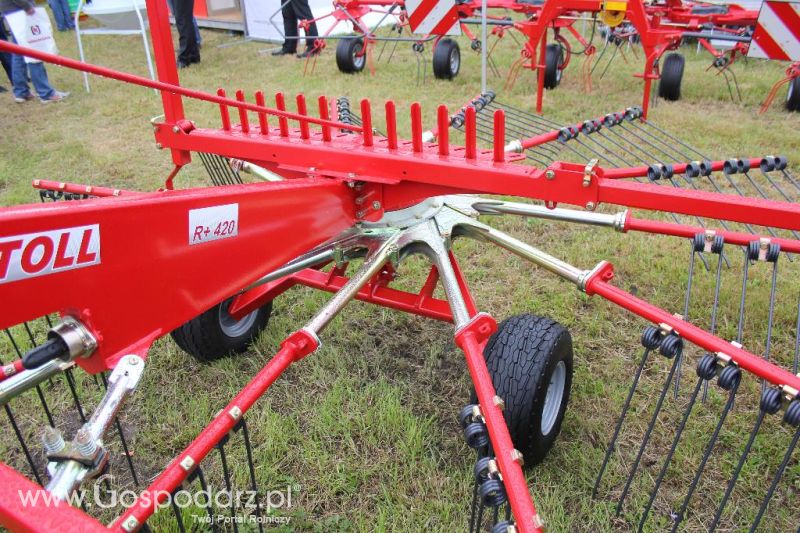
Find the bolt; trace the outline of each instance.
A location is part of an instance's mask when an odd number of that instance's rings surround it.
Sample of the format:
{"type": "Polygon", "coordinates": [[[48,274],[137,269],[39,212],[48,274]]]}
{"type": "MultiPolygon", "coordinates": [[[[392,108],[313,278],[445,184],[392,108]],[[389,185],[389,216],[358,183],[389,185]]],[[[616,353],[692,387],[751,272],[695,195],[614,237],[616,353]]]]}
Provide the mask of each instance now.
{"type": "Polygon", "coordinates": [[[352,173],[348,173],[348,178],[352,179],[356,177],[356,174],[351,172],[352,173]]]}
{"type": "Polygon", "coordinates": [[[78,430],[75,436],[74,442],[77,449],[83,456],[90,457],[97,451],[97,445],[87,427],[85,426],[78,430]]]}
{"type": "Polygon", "coordinates": [[[48,425],[44,430],[41,439],[47,455],[58,453],[66,446],[62,436],[61,432],[57,429],[48,425]]]}
{"type": "Polygon", "coordinates": [[[547,170],[545,174],[546,179],[551,180],[555,178],[555,172],[552,170],[547,170]]]}
{"type": "Polygon", "coordinates": [[[505,403],[503,399],[499,396],[495,395],[493,399],[493,404],[501,410],[505,410],[505,403]]]}
{"type": "Polygon", "coordinates": [[[592,211],[596,208],[596,204],[593,202],[588,202],[585,207],[587,208],[585,209],[592,211]]]}
{"type": "Polygon", "coordinates": [[[354,188],[355,186],[355,182],[354,182],[350,181],[352,182],[347,182],[347,186],[350,188],[354,188]]]}
{"type": "Polygon", "coordinates": [[[139,524],[138,520],[132,516],[125,520],[125,521],[122,525],[122,527],[125,531],[130,533],[134,531],[138,528],[139,524]]]}
{"type": "Polygon", "coordinates": [[[517,463],[521,466],[524,464],[524,459],[523,455],[519,450],[515,449],[514,448],[511,452],[511,456],[512,460],[513,461],[517,463]]]}
{"type": "Polygon", "coordinates": [[[376,200],[377,201],[373,201],[372,206],[373,209],[376,210],[380,210],[381,206],[381,204],[380,202],[376,200]]]}
{"type": "Polygon", "coordinates": [[[180,128],[176,125],[174,126],[173,126],[172,130],[174,133],[178,133],[180,132],[180,128]]]}
{"type": "Polygon", "coordinates": [[[161,143],[157,143],[156,146],[156,148],[160,150],[163,149],[163,145],[161,143]]]}

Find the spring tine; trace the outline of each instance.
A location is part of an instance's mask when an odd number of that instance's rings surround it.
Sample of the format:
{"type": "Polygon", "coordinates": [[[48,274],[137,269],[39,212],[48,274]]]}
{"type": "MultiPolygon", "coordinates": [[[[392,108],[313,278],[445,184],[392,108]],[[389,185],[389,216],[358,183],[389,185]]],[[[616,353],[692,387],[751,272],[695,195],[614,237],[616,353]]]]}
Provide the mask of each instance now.
{"type": "Polygon", "coordinates": [[[613,61],[620,47],[616,46],[615,45],[612,54],[599,77],[598,80],[602,80],[607,71],[609,67],[613,61]]]}
{"type": "Polygon", "coordinates": [[[210,178],[215,186],[220,186],[225,184],[219,179],[219,175],[216,167],[210,155],[200,152],[202,162],[203,161],[210,178]]]}
{"type": "Polygon", "coordinates": [[[729,498],[734,488],[739,476],[764,419],[765,415],[765,410],[760,410],[757,418],[744,449],[729,481],[724,495],[718,507],[712,522],[708,529],[709,533],[713,532],[716,528],[727,504],[729,498]]]}
{"type": "Polygon", "coordinates": [[[671,529],[671,533],[675,533],[683,519],[688,508],[690,501],[702,475],[720,434],[723,425],[734,403],[735,395],[738,389],[739,384],[737,381],[730,391],[728,399],[723,409],[715,429],[706,446],[703,455],[687,492],[677,513],[673,512],[672,515],[673,524],[671,529]]]}
{"type": "MultiPolygon", "coordinates": [[[[247,134],[250,131],[249,126],[248,111],[242,107],[239,107],[238,110],[241,128],[243,133],[247,134]]],[[[237,101],[241,102],[245,102],[245,96],[243,90],[237,90],[235,94],[237,101]]]]}
{"type": "Polygon", "coordinates": [[[773,478],[767,493],[761,504],[758,512],[750,528],[750,533],[754,533],[758,526],[781,479],[786,469],[800,438],[800,427],[798,427],[789,445],[781,463],[778,468],[773,478]]]}
{"type": "Polygon", "coordinates": [[[633,127],[635,128],[643,134],[651,138],[655,141],[667,148],[669,152],[661,150],[664,154],[672,158],[688,160],[692,159],[691,155],[680,151],[675,148],[675,145],[669,143],[664,140],[663,136],[655,135],[650,131],[634,121],[630,121],[633,127]]]}
{"type": "Polygon", "coordinates": [[[737,336],[736,341],[741,344],[743,339],[743,332],[747,285],[747,281],[750,261],[749,259],[747,247],[743,247],[744,255],[743,280],[741,292],[737,328],[737,336]]]}
{"type": "Polygon", "coordinates": [[[394,101],[388,100],[385,104],[385,109],[387,136],[387,144],[389,149],[397,149],[397,130],[396,107],[394,101]]]}
{"type": "Polygon", "coordinates": [[[681,353],[677,353],[675,357],[660,395],[651,419],[646,431],[633,465],[630,471],[616,508],[616,516],[620,515],[626,498],[635,475],[656,423],[665,399],[668,392],[670,383],[681,360],[681,353]]]}
{"type": "Polygon", "coordinates": [[[638,527],[638,532],[642,532],[648,516],[667,471],[670,464],[695,403],[702,385],[708,382],[702,378],[698,378],[697,383],[694,389],[672,442],[670,449],[659,472],[647,503],[640,519],[638,527]]]}
{"type": "MultiPolygon", "coordinates": [[[[227,104],[219,104],[220,111],[220,115],[221,119],[222,127],[224,131],[230,131],[231,127],[230,116],[227,104]]],[[[226,97],[225,89],[218,88],[217,95],[221,97],[226,97]]]]}
{"type": "Polygon", "coordinates": [[[652,349],[645,348],[641,360],[636,371],[621,412],[616,424],[612,438],[607,449],[597,477],[592,490],[592,498],[596,498],[598,490],[612,453],[615,449],[616,443],[623,425],[635,391],[638,385],[645,364],[652,349]]]}
{"type": "MultiPolygon", "coordinates": [[[[204,493],[208,493],[208,487],[202,468],[198,465],[189,478],[190,480],[196,476],[200,484],[201,489],[204,493]]],[[[206,503],[205,508],[208,516],[212,525],[212,530],[216,531],[218,528],[217,524],[215,520],[213,520],[213,513],[211,507],[211,503],[210,498],[206,503]]]]}
{"type": "Polygon", "coordinates": [[[412,141],[413,151],[417,153],[422,152],[423,148],[422,141],[422,132],[423,134],[422,126],[421,107],[418,102],[411,103],[411,119],[412,141]]]}
{"type": "Polygon", "coordinates": [[[788,171],[784,169],[780,169],[785,178],[796,188],[800,191],[800,185],[788,171]]]}
{"type": "Polygon", "coordinates": [[[73,374],[73,370],[74,369],[70,368],[65,371],[65,378],[71,393],[72,398],[79,415],[82,424],[86,422],[86,418],[77,392],[73,374]]]}
{"type": "MultiPolygon", "coordinates": [[[[265,135],[269,135],[269,128],[268,123],[267,116],[265,112],[258,112],[259,128],[260,134],[265,135]]],[[[262,107],[266,106],[264,93],[260,90],[255,92],[255,98],[256,104],[262,107]]]]}
{"type": "Polygon", "coordinates": [[[42,480],[40,477],[28,447],[22,435],[12,411],[9,405],[5,404],[4,407],[14,432],[21,447],[31,470],[37,482],[42,486],[42,480]]]}
{"type": "MultiPolygon", "coordinates": [[[[296,101],[297,111],[299,115],[306,116],[307,114],[307,107],[305,97],[302,93],[296,95],[296,101]]],[[[299,122],[299,128],[302,140],[308,139],[310,136],[309,125],[306,120],[301,119],[299,122]]]]}
{"type": "MultiPolygon", "coordinates": [[[[709,333],[716,334],[717,316],[720,299],[722,261],[723,257],[722,253],[718,253],[718,258],[714,291],[714,297],[711,313],[709,333]]],[[[708,381],[706,381],[703,386],[702,403],[706,403],[708,388],[708,381]]]]}
{"type": "MultiPolygon", "coordinates": [[[[257,516],[261,516],[261,505],[258,490],[258,486],[256,480],[255,469],[253,461],[252,450],[249,433],[245,419],[243,417],[234,429],[241,428],[243,439],[245,446],[251,485],[251,489],[254,493],[257,516]]],[[[263,533],[263,524],[258,519],[259,531],[263,533]]]]}
{"type": "Polygon", "coordinates": [[[114,422],[117,430],[127,463],[133,479],[134,483],[137,488],[139,487],[139,481],[132,461],[132,457],[129,450],[125,436],[118,417],[115,417],[114,422]]]}
{"type": "MultiPolygon", "coordinates": [[[[710,159],[706,156],[693,147],[687,144],[682,140],[678,138],[669,132],[648,121],[643,121],[644,125],[657,131],[662,135],[670,139],[671,141],[680,145],[694,153],[702,159],[710,159]]],[[[691,157],[686,159],[692,159],[691,157]]],[[[635,126],[639,126],[638,124],[635,126]]]]}
{"type": "Polygon", "coordinates": [[[186,533],[183,521],[181,512],[177,505],[174,496],[175,492],[170,499],[172,509],[176,519],[176,523],[178,527],[178,531],[181,533],[186,533]]]}
{"type": "MultiPolygon", "coordinates": [[[[281,137],[286,137],[289,135],[288,126],[288,119],[282,115],[278,118],[280,133],[281,137]]],[[[286,111],[285,97],[282,92],[278,92],[275,94],[276,108],[280,111],[286,111]]]]}
{"type": "Polygon", "coordinates": [[[228,467],[226,455],[224,449],[224,443],[220,442],[216,447],[219,451],[224,480],[226,487],[226,489],[231,496],[230,509],[230,514],[235,532],[238,532],[238,526],[235,519],[235,515],[237,504],[237,500],[232,497],[233,493],[229,468],[228,467]]]}
{"type": "Polygon", "coordinates": [[[198,154],[202,163],[206,170],[206,171],[209,176],[211,180],[213,185],[216,186],[217,184],[215,180],[215,178],[212,173],[208,166],[207,161],[205,157],[205,154],[201,152],[198,152],[198,154]]]}
{"type": "MultiPolygon", "coordinates": [[[[689,312],[694,273],[695,259],[696,253],[693,240],[690,240],[690,250],[691,248],[684,303],[683,316],[688,320],[689,318],[689,312]]],[[[679,362],[674,381],[674,399],[678,399],[681,376],[681,365],[679,362]]],[[[681,359],[684,354],[681,353],[676,356],[681,359]]]]}
{"type": "Polygon", "coordinates": [[[465,159],[475,159],[477,153],[476,130],[476,110],[472,106],[466,108],[465,115],[465,159]]]}

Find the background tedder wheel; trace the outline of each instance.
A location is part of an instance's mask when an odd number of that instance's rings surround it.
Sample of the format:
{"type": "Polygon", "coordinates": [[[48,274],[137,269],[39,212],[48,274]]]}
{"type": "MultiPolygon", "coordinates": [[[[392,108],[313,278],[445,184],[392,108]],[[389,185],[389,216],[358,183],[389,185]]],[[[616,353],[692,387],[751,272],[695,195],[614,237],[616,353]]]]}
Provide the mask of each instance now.
{"type": "Polygon", "coordinates": [[[256,337],[266,326],[271,315],[272,303],[270,302],[237,321],[227,311],[232,299],[228,299],[205,312],[172,331],[171,336],[179,347],[186,352],[201,361],[213,361],[233,353],[242,353],[248,348],[256,337]]]}
{"type": "Polygon", "coordinates": [[[490,338],[485,349],[485,358],[497,393],[505,402],[504,414],[514,446],[523,453],[526,466],[540,463],[553,445],[559,432],[569,399],[573,370],[573,352],[571,336],[566,328],[551,319],[528,314],[508,318],[500,324],[497,332],[490,338]]]}
{"type": "Polygon", "coordinates": [[[547,44],[545,58],[545,64],[544,87],[547,89],[555,89],[560,83],[562,76],[564,61],[564,50],[560,44],[555,43],[547,44]]]}
{"type": "Polygon", "coordinates": [[[787,109],[790,111],[800,112],[800,76],[792,80],[789,84],[786,103],[787,109]]]}
{"type": "Polygon", "coordinates": [[[444,38],[435,47],[433,55],[433,70],[434,74],[437,79],[453,79],[458,73],[460,69],[460,49],[457,42],[449,38],[444,38]]]}
{"type": "Polygon", "coordinates": [[[681,85],[685,62],[683,55],[676,53],[669,53],[666,57],[663,65],[661,69],[661,76],[659,86],[659,96],[670,101],[676,101],[680,99],[681,85]]]}
{"type": "Polygon", "coordinates": [[[336,60],[337,66],[341,72],[351,74],[363,71],[366,61],[366,54],[364,51],[364,43],[362,38],[346,38],[339,41],[336,50],[336,60]]]}

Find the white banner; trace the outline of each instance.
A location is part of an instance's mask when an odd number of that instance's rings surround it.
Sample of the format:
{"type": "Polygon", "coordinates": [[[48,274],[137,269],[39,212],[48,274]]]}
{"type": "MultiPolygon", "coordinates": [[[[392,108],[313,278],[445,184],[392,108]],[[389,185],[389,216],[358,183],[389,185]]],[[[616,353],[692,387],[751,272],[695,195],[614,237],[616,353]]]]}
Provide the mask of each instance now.
{"type": "MultiPolygon", "coordinates": [[[[15,40],[21,46],[35,49],[36,50],[53,54],[58,54],[58,50],[53,35],[52,26],[48,15],[44,8],[38,7],[34,9],[34,14],[30,15],[21,10],[6,14],[5,16],[15,40]]],[[[25,56],[26,63],[37,63],[41,61],[25,56]]]]}

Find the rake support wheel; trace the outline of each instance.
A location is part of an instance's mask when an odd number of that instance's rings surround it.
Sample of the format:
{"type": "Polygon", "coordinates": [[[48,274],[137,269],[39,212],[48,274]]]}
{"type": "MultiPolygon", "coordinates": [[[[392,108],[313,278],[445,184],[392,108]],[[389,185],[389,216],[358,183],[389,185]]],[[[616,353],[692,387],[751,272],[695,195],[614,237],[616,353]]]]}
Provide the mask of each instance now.
{"type": "Polygon", "coordinates": [[[346,38],[340,40],[336,49],[336,61],[338,69],[343,73],[352,74],[360,72],[363,70],[366,63],[366,54],[364,50],[364,41],[360,38],[346,38]]]}
{"type": "Polygon", "coordinates": [[[227,310],[232,299],[228,299],[194,318],[171,332],[171,336],[182,350],[201,361],[213,361],[234,353],[242,353],[248,348],[256,337],[266,326],[271,315],[272,303],[270,302],[240,319],[236,320],[228,314],[227,310]]]}
{"type": "Polygon", "coordinates": [[[675,101],[680,100],[681,86],[685,63],[683,55],[676,53],[671,53],[666,56],[661,72],[661,76],[659,86],[659,96],[670,101],[675,101]]]}
{"type": "Polygon", "coordinates": [[[436,78],[449,80],[456,77],[460,69],[460,49],[458,44],[454,39],[446,38],[438,42],[435,47],[433,55],[433,71],[436,78]]]}
{"type": "Polygon", "coordinates": [[[788,91],[787,95],[786,106],[789,111],[800,112],[800,77],[797,77],[792,80],[789,83],[788,91]]]}
{"type": "Polygon", "coordinates": [[[571,336],[566,328],[551,319],[523,313],[500,323],[498,330],[489,340],[484,352],[486,361],[497,395],[505,401],[504,415],[515,447],[523,453],[526,465],[535,465],[541,462],[552,447],[559,432],[569,399],[573,369],[573,353],[571,336]]]}
{"type": "Polygon", "coordinates": [[[555,89],[560,83],[562,77],[564,62],[564,48],[559,44],[555,43],[547,44],[545,58],[545,66],[544,85],[545,89],[555,89]]]}

